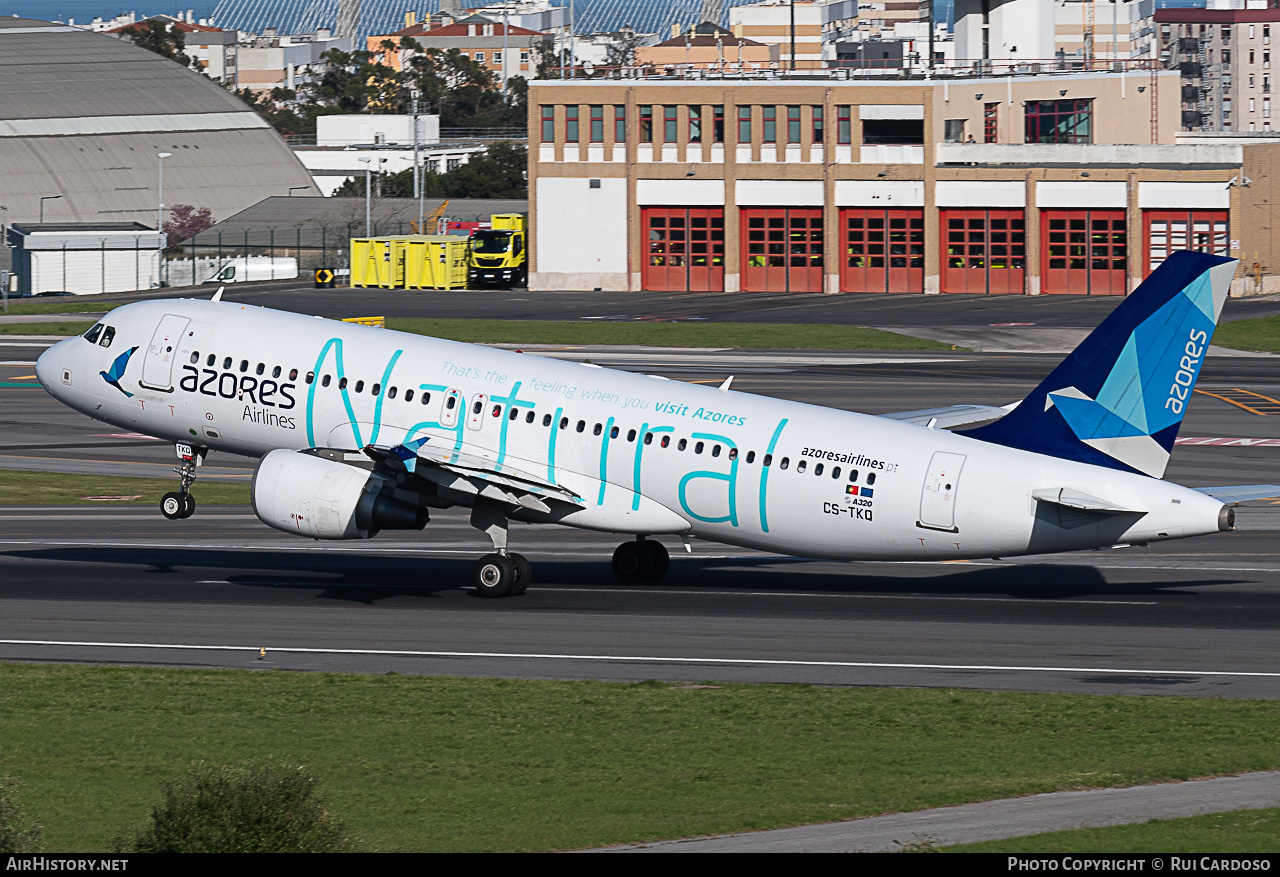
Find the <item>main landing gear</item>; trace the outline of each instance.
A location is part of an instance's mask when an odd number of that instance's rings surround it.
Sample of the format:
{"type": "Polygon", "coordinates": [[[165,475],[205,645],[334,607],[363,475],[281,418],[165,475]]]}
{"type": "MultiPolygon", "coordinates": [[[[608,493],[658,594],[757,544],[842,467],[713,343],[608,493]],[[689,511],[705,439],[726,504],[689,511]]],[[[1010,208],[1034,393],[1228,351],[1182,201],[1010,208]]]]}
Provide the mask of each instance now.
{"type": "Polygon", "coordinates": [[[532,581],[532,570],[530,562],[522,555],[507,551],[507,539],[508,521],[504,507],[494,503],[477,501],[473,508],[470,521],[472,526],[486,533],[492,540],[495,551],[480,558],[473,569],[472,579],[477,592],[480,596],[493,598],[522,595],[532,581]]]}
{"type": "Polygon", "coordinates": [[[670,563],[669,553],[662,543],[638,535],[635,541],[622,543],[613,553],[612,566],[615,574],[623,583],[628,584],[657,581],[667,574],[670,563]]]}
{"type": "Polygon", "coordinates": [[[177,454],[182,462],[180,466],[173,469],[180,477],[179,491],[166,493],[162,498],[160,508],[164,517],[170,520],[187,518],[193,515],[196,505],[189,488],[196,478],[195,470],[201,463],[208,450],[180,443],[176,447],[177,454]]]}

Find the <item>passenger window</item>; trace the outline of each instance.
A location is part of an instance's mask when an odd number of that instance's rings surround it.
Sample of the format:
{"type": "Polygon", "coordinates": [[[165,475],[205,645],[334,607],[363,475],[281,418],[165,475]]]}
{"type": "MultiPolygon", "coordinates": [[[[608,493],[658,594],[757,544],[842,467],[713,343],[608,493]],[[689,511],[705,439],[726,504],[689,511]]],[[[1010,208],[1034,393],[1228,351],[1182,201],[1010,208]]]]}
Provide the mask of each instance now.
{"type": "Polygon", "coordinates": [[[867,475],[867,485],[874,485],[876,480],[876,475],[873,471],[867,475]]]}
{"type": "Polygon", "coordinates": [[[340,390],[346,388],[348,384],[348,380],[345,376],[339,379],[338,387],[340,390]]]}
{"type": "Polygon", "coordinates": [[[260,376],[264,374],[265,370],[265,363],[258,363],[256,367],[255,373],[260,376]]]}
{"type": "Polygon", "coordinates": [[[480,414],[482,409],[483,401],[477,400],[473,406],[473,414],[480,414]]]}
{"type": "Polygon", "coordinates": [[[602,433],[602,425],[599,423],[595,423],[593,431],[593,435],[598,436],[602,433]]]}
{"type": "MultiPolygon", "coordinates": [[[[387,397],[390,399],[395,399],[397,395],[397,388],[394,386],[388,389],[387,397]]],[[[406,399],[411,398],[411,391],[406,391],[406,399]]]]}
{"type": "Polygon", "coordinates": [[[279,378],[282,372],[281,367],[277,365],[273,368],[272,375],[273,378],[279,378]]]}
{"type": "Polygon", "coordinates": [[[326,374],[322,379],[322,386],[327,388],[330,384],[331,380],[331,376],[326,374]]]}
{"type": "Polygon", "coordinates": [[[501,404],[495,404],[492,409],[491,416],[496,418],[501,416],[502,408],[501,404]]]}
{"type": "MultiPolygon", "coordinates": [[[[661,440],[660,444],[662,448],[667,448],[670,444],[670,435],[664,435],[661,440]]],[[[648,440],[652,438],[651,434],[646,438],[646,443],[648,443],[648,440]]]]}
{"type": "Polygon", "coordinates": [[[728,455],[729,460],[736,460],[738,456],[738,452],[737,448],[730,448],[728,455]]]}
{"type": "Polygon", "coordinates": [[[567,428],[569,421],[567,417],[563,417],[559,424],[559,429],[563,430],[567,428]]]}
{"type": "Polygon", "coordinates": [[[841,474],[841,470],[838,466],[833,469],[831,478],[838,480],[841,474]]]}
{"type": "Polygon", "coordinates": [[[628,431],[627,440],[629,442],[634,442],[636,435],[636,430],[632,429],[628,431]]]}
{"type": "Polygon", "coordinates": [[[677,447],[678,451],[684,451],[687,445],[687,440],[682,438],[679,442],[677,447]]]}
{"type": "MultiPolygon", "coordinates": [[[[653,433],[646,433],[644,439],[644,444],[647,445],[651,444],[653,439],[653,433]]],[[[667,437],[663,436],[662,443],[665,448],[667,441],[667,437]]]]}
{"type": "Polygon", "coordinates": [[[695,454],[702,454],[704,447],[704,443],[700,441],[695,444],[695,454]]]}
{"type": "Polygon", "coordinates": [[[526,415],[526,423],[531,424],[535,421],[535,414],[533,410],[529,410],[526,415]]]}
{"type": "MultiPolygon", "coordinates": [[[[298,375],[298,370],[295,368],[290,370],[288,380],[292,381],[296,380],[298,375]]],[[[309,374],[307,381],[309,383],[311,382],[311,378],[309,374]]]]}
{"type": "Polygon", "coordinates": [[[225,370],[230,370],[232,363],[232,357],[225,357],[222,364],[222,368],[225,370]]]}
{"type": "Polygon", "coordinates": [[[717,458],[720,454],[721,446],[717,444],[712,447],[712,456],[717,458]]]}
{"type": "Polygon", "coordinates": [[[86,332],[83,337],[91,343],[97,343],[100,336],[104,328],[103,324],[98,323],[91,327],[91,329],[86,332]]]}
{"type": "Polygon", "coordinates": [[[619,428],[615,425],[610,432],[610,437],[615,440],[619,434],[619,428]]]}
{"type": "Polygon", "coordinates": [[[584,432],[585,426],[585,421],[579,420],[576,426],[576,431],[580,433],[584,432]]]}
{"type": "Polygon", "coordinates": [[[309,384],[313,383],[314,379],[314,372],[308,372],[305,378],[305,383],[309,385],[309,384]]]}
{"type": "Polygon", "coordinates": [[[210,367],[214,366],[217,357],[213,354],[209,354],[206,360],[206,366],[210,367]]]}
{"type": "Polygon", "coordinates": [[[519,409],[514,407],[510,410],[509,419],[511,421],[516,421],[519,416],[519,409]]]}
{"type": "Polygon", "coordinates": [[[780,469],[784,470],[788,468],[789,462],[789,458],[785,457],[780,461],[780,469]]]}
{"type": "Polygon", "coordinates": [[[807,461],[802,459],[802,460],[798,462],[797,467],[797,472],[805,472],[807,465],[807,461]]]}
{"type": "Polygon", "coordinates": [[[239,372],[243,373],[247,372],[249,365],[248,360],[242,360],[239,367],[239,372]]]}
{"type": "Polygon", "coordinates": [[[820,463],[815,465],[814,476],[820,476],[824,469],[824,464],[820,463]]]}
{"type": "Polygon", "coordinates": [[[200,356],[198,352],[192,352],[190,359],[191,364],[197,364],[199,360],[200,356]]]}
{"type": "Polygon", "coordinates": [[[354,390],[357,393],[361,393],[364,388],[364,383],[362,380],[358,380],[355,385],[354,390]]]}
{"type": "Polygon", "coordinates": [[[848,482],[853,483],[858,480],[858,470],[854,469],[855,470],[850,470],[848,482]]]}
{"type": "Polygon", "coordinates": [[[549,414],[545,414],[543,420],[543,426],[546,427],[550,425],[553,417],[549,414]]]}
{"type": "MultiPolygon", "coordinates": [[[[747,454],[745,459],[746,463],[750,464],[754,462],[755,455],[754,451],[749,451],[747,454]]],[[[732,450],[729,458],[733,459],[735,454],[732,450]]]]}
{"type": "Polygon", "coordinates": [[[106,326],[99,342],[99,345],[105,348],[109,348],[115,336],[116,330],[110,326],[106,326]]]}
{"type": "Polygon", "coordinates": [[[772,454],[766,454],[762,460],[762,464],[765,468],[771,466],[772,460],[772,454]]]}
{"type": "Polygon", "coordinates": [[[381,388],[379,383],[374,383],[371,388],[371,395],[376,396],[380,395],[381,388]]]}
{"type": "Polygon", "coordinates": [[[446,405],[447,409],[451,410],[455,407],[457,400],[457,396],[450,395],[447,400],[446,405]]]}

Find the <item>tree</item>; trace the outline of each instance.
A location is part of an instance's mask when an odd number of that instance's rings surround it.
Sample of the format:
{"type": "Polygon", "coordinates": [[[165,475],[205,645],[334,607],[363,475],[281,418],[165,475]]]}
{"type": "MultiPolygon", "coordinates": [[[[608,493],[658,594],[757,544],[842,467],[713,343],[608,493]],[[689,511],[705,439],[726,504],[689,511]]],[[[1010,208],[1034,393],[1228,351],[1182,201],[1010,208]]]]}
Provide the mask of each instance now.
{"type": "Polygon", "coordinates": [[[184,66],[203,72],[203,66],[185,53],[185,33],[175,24],[166,24],[162,19],[154,18],[136,25],[129,25],[120,31],[121,36],[127,38],[137,46],[170,59],[184,66]]]}
{"type": "Polygon", "coordinates": [[[611,67],[623,67],[636,66],[636,50],[644,44],[644,38],[638,34],[629,24],[613,35],[606,47],[605,65],[611,67]]]}
{"type": "Polygon", "coordinates": [[[300,766],[267,762],[233,767],[196,763],[187,777],[162,785],[162,802],[153,809],[150,824],[136,833],[119,836],[114,843],[121,852],[197,852],[214,853],[237,852],[275,853],[280,852],[342,852],[352,848],[341,822],[332,815],[315,792],[316,779],[300,766]]]}
{"type": "Polygon", "coordinates": [[[42,851],[42,827],[37,824],[28,824],[21,808],[13,799],[9,792],[20,784],[18,780],[7,776],[0,776],[0,853],[15,854],[37,853],[42,851]]]}
{"type": "Polygon", "coordinates": [[[190,205],[175,205],[171,210],[171,217],[162,224],[162,230],[166,235],[167,241],[166,252],[173,254],[181,251],[180,243],[212,227],[214,223],[210,208],[196,208],[190,205]]]}
{"type": "MultiPolygon", "coordinates": [[[[423,177],[424,197],[433,198],[522,199],[528,196],[526,176],[527,162],[527,149],[523,144],[506,141],[492,143],[485,153],[475,155],[466,163],[443,174],[425,173],[423,177]]],[[[383,175],[378,190],[381,197],[413,198],[412,181],[412,168],[397,173],[383,175]]],[[[365,176],[361,175],[347,181],[333,193],[335,197],[365,197],[365,176]]]]}

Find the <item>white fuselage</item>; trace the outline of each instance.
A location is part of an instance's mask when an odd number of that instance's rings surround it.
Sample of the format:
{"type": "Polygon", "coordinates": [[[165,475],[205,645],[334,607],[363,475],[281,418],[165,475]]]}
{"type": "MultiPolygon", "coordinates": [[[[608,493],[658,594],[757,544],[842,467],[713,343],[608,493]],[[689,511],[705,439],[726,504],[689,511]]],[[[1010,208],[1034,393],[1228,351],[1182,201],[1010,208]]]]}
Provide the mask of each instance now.
{"type": "Polygon", "coordinates": [[[585,508],[560,522],[589,529],[642,534],[676,533],[789,554],[846,559],[912,560],[987,557],[1069,550],[1218,532],[1221,502],[1170,482],[1013,449],[905,422],[533,356],[223,302],[172,300],[128,305],[103,319],[117,331],[109,349],[77,337],[58,343],[39,359],[39,380],[56,398],[91,417],[153,436],[256,457],[276,449],[384,447],[427,436],[431,447],[486,459],[498,470],[521,473],[568,488],[584,500],[585,508]],[[1036,500],[1032,492],[1062,488],[1081,492],[1136,512],[1101,516],[1036,500]],[[122,352],[137,346],[116,388],[101,376],[122,352]]]}

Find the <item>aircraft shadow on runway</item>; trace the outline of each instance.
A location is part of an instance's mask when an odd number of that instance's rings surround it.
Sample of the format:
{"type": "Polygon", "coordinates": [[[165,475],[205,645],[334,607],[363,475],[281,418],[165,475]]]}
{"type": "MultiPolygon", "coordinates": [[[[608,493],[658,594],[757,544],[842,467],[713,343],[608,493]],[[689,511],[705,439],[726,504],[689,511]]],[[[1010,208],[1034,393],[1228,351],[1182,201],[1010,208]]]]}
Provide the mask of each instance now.
{"type": "MultiPolygon", "coordinates": [[[[315,597],[369,604],[400,596],[427,596],[469,589],[472,559],[321,553],[157,548],[59,547],[1,552],[0,556],[56,563],[91,564],[98,569],[74,578],[54,574],[6,577],[0,595],[55,597],[60,590],[83,597],[87,588],[98,592],[118,586],[154,597],[157,586],[192,588],[202,583],[289,590],[319,590],[315,597]]],[[[830,593],[855,595],[994,596],[1042,600],[1100,597],[1200,596],[1199,587],[1246,583],[1249,579],[1159,579],[1160,571],[1142,571],[1151,581],[1111,582],[1095,567],[1069,564],[1039,563],[975,568],[957,564],[942,570],[907,565],[890,574],[881,564],[848,564],[799,558],[759,557],[708,558],[674,555],[670,572],[662,582],[630,586],[637,589],[830,593]]],[[[535,559],[534,590],[540,585],[625,588],[613,576],[607,562],[592,558],[575,562],[535,559]]]]}

